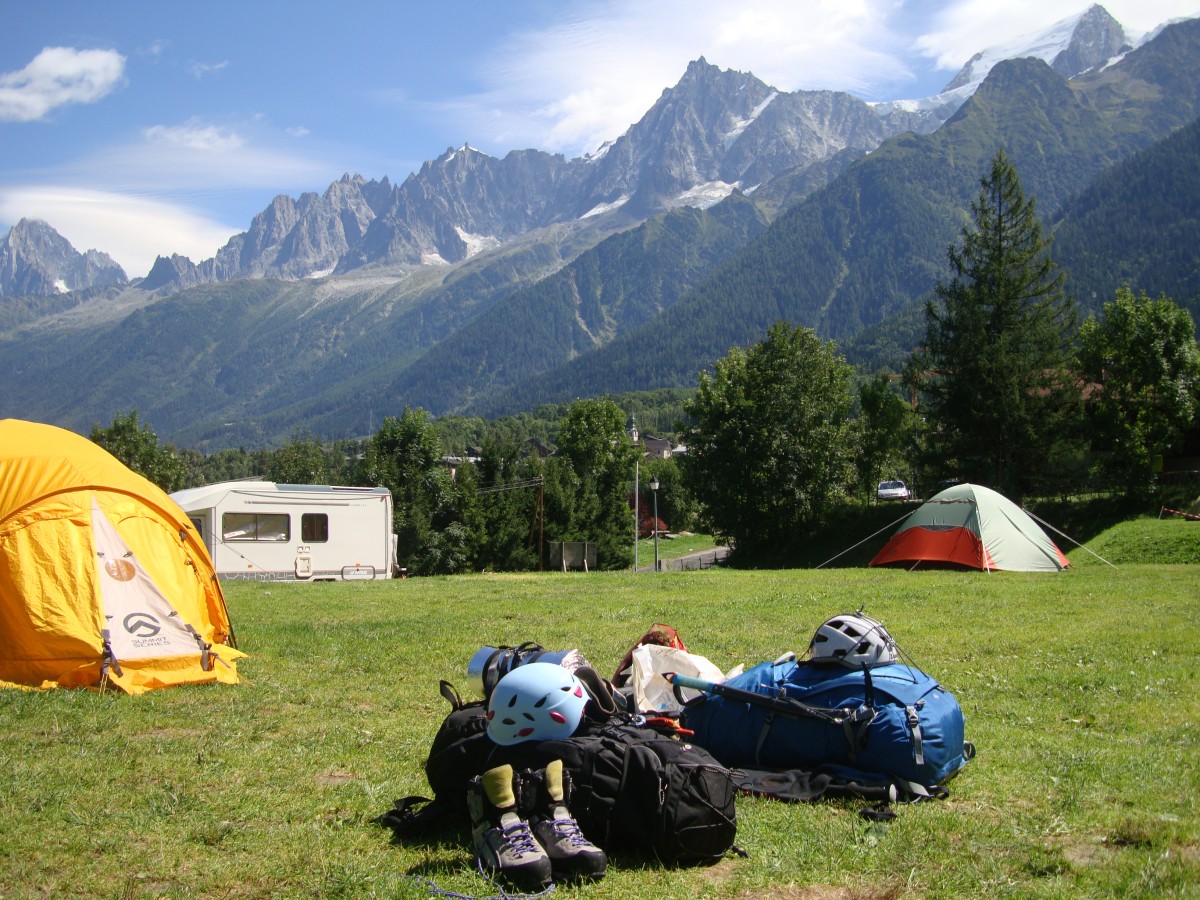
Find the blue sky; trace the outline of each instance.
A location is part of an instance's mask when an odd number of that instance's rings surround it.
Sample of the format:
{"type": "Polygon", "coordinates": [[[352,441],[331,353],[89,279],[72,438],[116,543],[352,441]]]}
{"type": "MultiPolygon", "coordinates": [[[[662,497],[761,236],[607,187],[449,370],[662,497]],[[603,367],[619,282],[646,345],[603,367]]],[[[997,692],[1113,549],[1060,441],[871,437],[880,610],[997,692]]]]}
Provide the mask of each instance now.
{"type": "MultiPolygon", "coordinates": [[[[919,98],[938,92],[972,53],[1078,14],[1089,4],[1070,0],[852,0],[613,0],[599,3],[552,0],[434,3],[291,0],[202,0],[188,4],[154,0],[0,0],[0,235],[23,217],[45,219],[80,250],[95,248],[111,254],[132,277],[145,275],[157,254],[208,258],[279,193],[321,192],[345,172],[401,182],[425,161],[466,143],[495,156],[528,146],[577,157],[624,133],[700,55],[721,68],[748,71],[781,90],[841,89],[870,100],[919,98]]],[[[1113,0],[1102,5],[1135,36],[1170,19],[1200,15],[1198,0],[1113,0]]]]}

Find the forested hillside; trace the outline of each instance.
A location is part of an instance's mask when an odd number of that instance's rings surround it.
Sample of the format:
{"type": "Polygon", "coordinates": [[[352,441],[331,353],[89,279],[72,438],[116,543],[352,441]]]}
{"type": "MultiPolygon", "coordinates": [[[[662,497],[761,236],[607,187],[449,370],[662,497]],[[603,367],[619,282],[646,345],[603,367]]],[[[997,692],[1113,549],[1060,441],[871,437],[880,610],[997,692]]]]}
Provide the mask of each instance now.
{"type": "Polygon", "coordinates": [[[1156,296],[1163,292],[1200,317],[1200,120],[1184,127],[1170,137],[1105,172],[1061,211],[1055,232],[1055,257],[1070,274],[1069,288],[1088,309],[1095,311],[1098,301],[1111,300],[1119,287],[1125,284],[1156,296]]]}

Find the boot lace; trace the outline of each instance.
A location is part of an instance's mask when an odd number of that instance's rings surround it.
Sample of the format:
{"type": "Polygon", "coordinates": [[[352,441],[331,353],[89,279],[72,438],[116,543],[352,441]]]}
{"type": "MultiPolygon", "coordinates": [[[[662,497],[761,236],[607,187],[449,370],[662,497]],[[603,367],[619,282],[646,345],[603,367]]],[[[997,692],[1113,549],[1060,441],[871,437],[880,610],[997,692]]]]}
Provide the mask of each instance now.
{"type": "Polygon", "coordinates": [[[587,847],[592,845],[582,832],[575,818],[555,819],[550,820],[552,828],[556,838],[564,840],[573,847],[587,847]]]}
{"type": "Polygon", "coordinates": [[[501,829],[501,837],[505,847],[518,857],[537,852],[539,847],[534,836],[527,823],[519,822],[501,829]]]}

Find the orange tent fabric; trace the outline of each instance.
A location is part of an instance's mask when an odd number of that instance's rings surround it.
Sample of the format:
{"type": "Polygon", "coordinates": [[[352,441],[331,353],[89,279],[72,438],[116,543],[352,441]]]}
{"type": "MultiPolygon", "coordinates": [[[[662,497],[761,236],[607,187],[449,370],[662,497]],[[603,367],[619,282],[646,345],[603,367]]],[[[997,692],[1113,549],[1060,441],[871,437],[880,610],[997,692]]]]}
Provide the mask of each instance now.
{"type": "Polygon", "coordinates": [[[183,511],[160,489],[88,439],[54,426],[9,419],[0,421],[0,679],[1,683],[41,687],[114,685],[131,694],[182,683],[237,682],[236,660],[246,655],[237,650],[225,601],[207,552],[183,511]]]}

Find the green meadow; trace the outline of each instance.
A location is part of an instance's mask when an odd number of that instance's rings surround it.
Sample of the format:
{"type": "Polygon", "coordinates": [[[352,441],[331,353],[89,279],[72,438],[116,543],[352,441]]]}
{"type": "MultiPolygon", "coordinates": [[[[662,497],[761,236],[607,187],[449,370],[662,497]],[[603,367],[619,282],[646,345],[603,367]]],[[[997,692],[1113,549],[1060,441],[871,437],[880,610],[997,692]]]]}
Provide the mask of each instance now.
{"type": "Polygon", "coordinates": [[[496,896],[498,889],[476,873],[464,831],[398,846],[374,820],[400,796],[428,793],[421,765],[447,706],[437,691],[442,678],[467,691],[466,663],[478,646],[534,640],[551,649],[579,648],[601,674],[610,676],[624,652],[654,622],[674,624],[689,647],[726,669],[802,650],[825,617],[861,607],[885,623],[907,653],[960,699],[978,755],[950,785],[949,799],[901,807],[891,823],[868,822],[854,800],[792,805],[761,799],[738,799],[739,844],[748,854],[707,867],[669,870],[617,857],[600,883],[558,887],[552,896],[567,898],[767,898],[791,900],[930,897],[1200,897],[1200,565],[1200,523],[1144,519],[1101,533],[1088,543],[1116,569],[1078,548],[1070,553],[1075,568],[1060,574],[913,572],[859,568],[487,575],[337,584],[229,584],[226,592],[240,647],[251,656],[239,664],[240,685],[175,688],[136,697],[85,691],[0,691],[0,897],[428,897],[434,888],[472,897],[496,896]]]}

